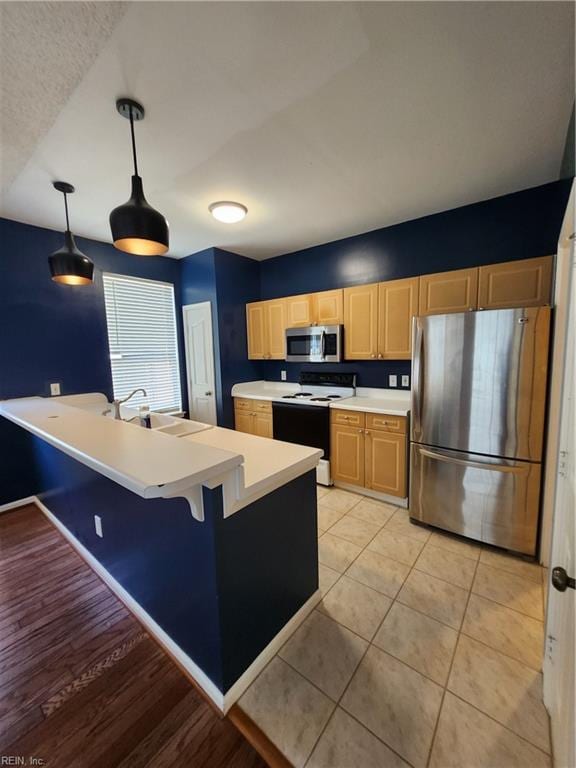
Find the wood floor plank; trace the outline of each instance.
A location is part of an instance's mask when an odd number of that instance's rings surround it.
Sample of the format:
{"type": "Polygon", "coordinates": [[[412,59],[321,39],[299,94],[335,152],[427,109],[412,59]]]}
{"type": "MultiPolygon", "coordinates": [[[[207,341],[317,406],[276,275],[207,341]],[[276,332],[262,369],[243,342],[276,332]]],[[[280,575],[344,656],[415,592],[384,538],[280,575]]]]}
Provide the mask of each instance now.
{"type": "Polygon", "coordinates": [[[173,662],[98,577],[88,567],[34,505],[0,515],[0,754],[32,755],[44,759],[46,767],[107,768],[265,768],[266,764],[229,719],[220,717],[173,662]]]}

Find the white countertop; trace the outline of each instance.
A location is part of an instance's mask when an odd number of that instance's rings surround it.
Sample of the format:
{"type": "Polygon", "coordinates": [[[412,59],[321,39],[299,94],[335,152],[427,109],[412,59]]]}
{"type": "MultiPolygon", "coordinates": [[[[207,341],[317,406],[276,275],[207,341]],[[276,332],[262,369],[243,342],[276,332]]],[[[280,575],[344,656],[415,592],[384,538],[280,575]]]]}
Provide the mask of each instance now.
{"type": "Polygon", "coordinates": [[[284,395],[289,394],[293,394],[301,390],[300,385],[292,382],[273,382],[262,380],[235,384],[232,388],[231,393],[233,397],[240,397],[248,399],[268,400],[270,401],[281,400],[284,395]]]}
{"type": "Polygon", "coordinates": [[[358,387],[356,391],[356,396],[329,404],[331,408],[335,408],[347,410],[354,410],[371,413],[375,413],[400,416],[407,416],[410,412],[410,392],[406,390],[396,390],[358,387]]]}
{"type": "Polygon", "coordinates": [[[183,496],[189,499],[194,514],[194,504],[201,505],[201,486],[216,487],[228,476],[234,476],[234,498],[228,498],[227,514],[237,511],[255,499],[264,495],[315,467],[322,454],[318,449],[288,444],[216,427],[180,438],[100,415],[101,399],[96,408],[94,398],[71,405],[54,398],[36,398],[0,401],[0,415],[21,426],[85,465],[145,498],[183,496]]]}
{"type": "MultiPolygon", "coordinates": [[[[355,397],[343,398],[330,404],[329,408],[356,410],[373,413],[404,416],[408,415],[410,411],[410,392],[406,390],[401,390],[357,387],[355,397]]],[[[234,385],[231,392],[233,397],[240,397],[252,399],[277,401],[282,399],[283,395],[290,394],[300,391],[300,386],[294,383],[286,382],[272,382],[263,380],[243,383],[234,385]]]]}

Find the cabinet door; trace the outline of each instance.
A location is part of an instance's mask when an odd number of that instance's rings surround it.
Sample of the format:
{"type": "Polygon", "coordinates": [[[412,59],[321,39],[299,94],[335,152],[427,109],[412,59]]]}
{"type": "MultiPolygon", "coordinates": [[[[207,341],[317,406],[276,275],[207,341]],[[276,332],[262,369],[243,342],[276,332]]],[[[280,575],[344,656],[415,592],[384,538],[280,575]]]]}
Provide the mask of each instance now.
{"type": "Polygon", "coordinates": [[[377,359],[378,305],[378,284],[368,284],[344,289],[344,325],[345,359],[377,359]]]}
{"type": "Polygon", "coordinates": [[[267,313],[267,324],[268,346],[266,357],[268,359],[285,359],[285,331],[286,327],[285,316],[285,300],[283,299],[265,301],[267,313]]]}
{"type": "Polygon", "coordinates": [[[344,320],[343,297],[343,289],[320,292],[313,295],[313,314],[314,322],[319,325],[338,325],[343,324],[344,320]]]}
{"type": "Polygon", "coordinates": [[[312,326],[314,322],[312,294],[304,294],[306,295],[288,297],[285,299],[286,325],[287,328],[312,326]]]}
{"type": "Polygon", "coordinates": [[[251,434],[253,430],[252,425],[253,415],[251,411],[244,411],[236,409],[235,412],[235,430],[246,433],[251,434]]]}
{"type": "Polygon", "coordinates": [[[270,413],[260,412],[256,411],[253,416],[252,430],[252,434],[264,437],[271,438],[273,437],[272,422],[272,414],[270,413]]]}
{"type": "Polygon", "coordinates": [[[480,267],[479,272],[478,305],[480,309],[491,309],[538,306],[551,304],[551,290],[553,266],[553,256],[548,256],[480,267]]]}
{"type": "Polygon", "coordinates": [[[333,479],[339,481],[359,486],[364,486],[365,466],[364,439],[364,430],[356,427],[351,427],[333,424],[331,428],[331,470],[333,479]]]}
{"type": "Polygon", "coordinates": [[[411,338],[413,316],[418,314],[418,299],[419,277],[384,282],[379,284],[378,337],[378,358],[397,360],[410,359],[412,351],[411,338]]]}
{"type": "Polygon", "coordinates": [[[406,440],[405,436],[382,431],[366,430],[366,487],[376,491],[399,497],[406,498],[406,440]]]}
{"type": "Polygon", "coordinates": [[[267,319],[266,302],[254,302],[246,305],[247,327],[248,359],[265,359],[267,352],[268,345],[267,336],[267,319]]]}
{"type": "Polygon", "coordinates": [[[478,268],[473,268],[421,276],[419,280],[419,315],[441,314],[473,310],[477,309],[478,279],[478,268]]]}

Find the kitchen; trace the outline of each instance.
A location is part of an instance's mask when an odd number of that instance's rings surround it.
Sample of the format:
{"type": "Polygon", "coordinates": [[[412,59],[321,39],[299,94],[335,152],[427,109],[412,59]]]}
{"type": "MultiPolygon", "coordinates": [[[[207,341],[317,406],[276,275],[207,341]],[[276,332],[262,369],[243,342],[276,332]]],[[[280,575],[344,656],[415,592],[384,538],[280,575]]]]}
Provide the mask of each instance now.
{"type": "MultiPolygon", "coordinates": [[[[439,4],[237,4],[220,41],[213,36],[221,5],[137,3],[54,9],[84,27],[97,51],[73,88],[42,42],[46,19],[32,8],[5,12],[9,28],[25,37],[27,57],[44,56],[46,73],[71,90],[54,125],[45,108],[42,137],[24,133],[30,101],[4,139],[15,151],[2,209],[2,319],[0,528],[6,589],[1,608],[4,708],[0,709],[0,754],[37,754],[55,764],[76,760],[80,741],[115,766],[140,758],[185,765],[210,727],[228,744],[226,755],[208,738],[199,765],[239,764],[448,766],[571,765],[569,646],[573,566],[569,514],[562,518],[570,421],[569,372],[573,207],[571,144],[573,8],[563,3],[499,5],[439,4]],[[131,202],[121,205],[133,161],[133,199],[145,190],[156,209],[147,233],[132,231],[131,202]],[[412,65],[402,76],[406,97],[394,115],[382,105],[401,98],[393,83],[378,76],[396,55],[412,65]],[[448,28],[451,50],[484,78],[475,110],[465,72],[442,54],[448,28]],[[202,38],[218,45],[228,76],[221,79],[201,67],[202,38]],[[178,695],[205,714],[206,730],[186,732],[187,717],[173,720],[178,695]],[[426,84],[442,107],[419,120],[407,117],[426,84]],[[502,70],[522,61],[505,83],[480,68],[486,46],[502,70]],[[188,102],[208,80],[214,85],[196,126],[188,102]],[[71,639],[90,631],[94,648],[78,639],[70,667],[57,635],[65,630],[71,639]],[[159,100],[158,72],[184,89],[185,99],[159,100]],[[155,31],[174,45],[162,67],[152,50],[155,31]],[[296,60],[307,64],[312,100],[292,71],[296,60]],[[90,733],[82,713],[93,707],[94,695],[105,701],[90,733]],[[160,740],[150,745],[137,734],[145,715],[160,740]],[[437,77],[419,85],[418,51],[437,77]],[[234,102],[238,66],[251,97],[234,102]],[[530,89],[546,104],[535,123],[530,89]],[[150,61],[140,60],[135,40],[149,43],[150,61]],[[106,173],[85,159],[88,142],[106,173]],[[291,51],[276,70],[266,66],[280,52],[291,51]],[[401,128],[410,125],[418,139],[403,143],[401,128]],[[72,734],[67,746],[55,747],[59,732],[72,734]],[[125,80],[122,60],[140,74],[125,80]],[[156,664],[160,670],[149,687],[144,678],[156,664]],[[58,603],[58,583],[73,602],[58,603]],[[204,182],[198,163],[211,165],[204,182]],[[204,72],[188,83],[185,71],[204,72]]],[[[10,98],[34,99],[16,88],[10,98]]]]}

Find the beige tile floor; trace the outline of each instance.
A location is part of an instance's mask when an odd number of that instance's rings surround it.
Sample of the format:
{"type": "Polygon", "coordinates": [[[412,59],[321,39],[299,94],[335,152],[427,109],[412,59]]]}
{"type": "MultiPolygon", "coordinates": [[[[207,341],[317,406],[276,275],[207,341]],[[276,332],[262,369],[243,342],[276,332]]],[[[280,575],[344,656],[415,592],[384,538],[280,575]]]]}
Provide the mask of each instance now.
{"type": "Polygon", "coordinates": [[[297,768],[528,768],[551,768],[548,716],[542,703],[541,660],[544,634],[543,619],[544,577],[539,566],[469,542],[410,524],[407,511],[345,491],[318,487],[320,602],[249,688],[238,703],[297,768]]]}

